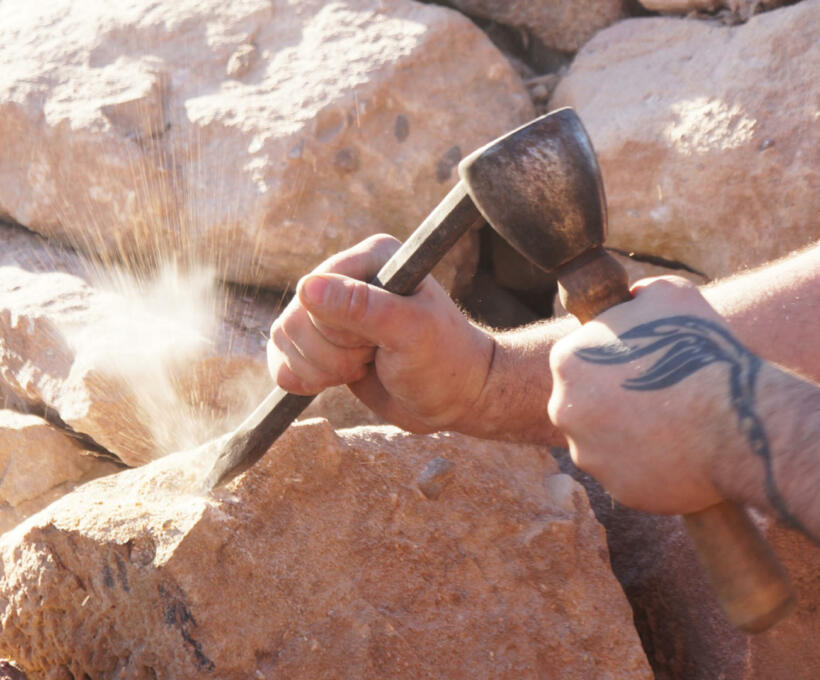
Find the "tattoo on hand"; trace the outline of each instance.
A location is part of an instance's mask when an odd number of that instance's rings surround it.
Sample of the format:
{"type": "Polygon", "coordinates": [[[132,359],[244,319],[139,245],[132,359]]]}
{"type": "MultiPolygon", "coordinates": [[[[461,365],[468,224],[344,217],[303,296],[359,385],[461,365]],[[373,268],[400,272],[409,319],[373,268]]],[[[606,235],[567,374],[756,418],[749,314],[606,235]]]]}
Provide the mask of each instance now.
{"type": "Polygon", "coordinates": [[[618,364],[625,363],[662,350],[666,351],[640,376],[626,380],[622,385],[625,389],[646,391],[663,389],[672,386],[704,367],[714,363],[723,362],[729,365],[729,391],[732,405],[738,416],[739,427],[753,451],[764,462],[766,494],[769,501],[787,523],[807,533],[806,529],[789,510],[776,485],[769,442],[761,419],[756,412],[755,382],[761,363],[759,359],[739,343],[727,330],[716,324],[698,317],[682,315],[664,318],[637,326],[617,337],[619,342],[579,350],[575,354],[585,361],[598,364],[618,364]]]}

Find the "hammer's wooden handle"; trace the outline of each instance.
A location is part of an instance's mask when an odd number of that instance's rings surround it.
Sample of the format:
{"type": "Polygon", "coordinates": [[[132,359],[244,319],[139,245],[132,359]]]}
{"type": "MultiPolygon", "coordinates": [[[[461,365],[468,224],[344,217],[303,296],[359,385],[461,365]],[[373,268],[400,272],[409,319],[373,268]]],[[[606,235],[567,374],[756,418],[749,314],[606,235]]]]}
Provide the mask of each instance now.
{"type": "MultiPolygon", "coordinates": [[[[786,573],[769,546],[741,507],[731,502],[723,502],[702,511],[684,516],[686,527],[701,561],[707,572],[729,621],[735,626],[747,632],[762,632],[790,613],[794,604],[794,595],[786,573]]],[[[626,272],[620,264],[599,247],[586,252],[559,270],[559,291],[564,307],[584,324],[608,308],[631,299],[626,272]]]]}

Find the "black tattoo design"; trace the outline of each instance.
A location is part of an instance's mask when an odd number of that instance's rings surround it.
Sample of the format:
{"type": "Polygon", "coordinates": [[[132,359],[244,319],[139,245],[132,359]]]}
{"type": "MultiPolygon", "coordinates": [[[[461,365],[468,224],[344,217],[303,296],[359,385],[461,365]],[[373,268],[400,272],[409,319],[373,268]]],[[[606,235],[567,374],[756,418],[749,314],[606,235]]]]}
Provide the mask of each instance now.
{"type": "Polygon", "coordinates": [[[774,476],[770,446],[762,421],[755,411],[755,383],[761,364],[760,359],[745,348],[727,331],[719,325],[697,317],[684,315],[664,318],[637,326],[618,336],[618,342],[579,350],[575,354],[585,361],[598,364],[622,364],[665,349],[664,354],[640,376],[626,380],[622,385],[625,389],[646,391],[663,389],[672,386],[704,367],[714,363],[723,362],[729,365],[729,387],[731,403],[738,416],[739,428],[755,454],[763,460],[765,472],[765,489],[768,500],[785,521],[808,534],[807,530],[789,510],[777,487],[774,476]]]}

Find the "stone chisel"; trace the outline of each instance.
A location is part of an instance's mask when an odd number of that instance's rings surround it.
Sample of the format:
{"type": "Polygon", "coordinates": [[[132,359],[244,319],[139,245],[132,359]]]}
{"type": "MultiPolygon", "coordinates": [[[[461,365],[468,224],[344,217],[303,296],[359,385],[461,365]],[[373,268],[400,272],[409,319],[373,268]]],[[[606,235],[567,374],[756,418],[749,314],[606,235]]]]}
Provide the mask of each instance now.
{"type": "MultiPolygon", "coordinates": [[[[407,295],[413,292],[425,277],[441,259],[472,226],[482,223],[483,219],[467,193],[463,183],[459,182],[383,266],[371,283],[395,294],[407,295]]],[[[220,451],[205,481],[205,488],[210,489],[238,475],[258,461],[276,440],[308,406],[315,397],[291,394],[277,386],[242,423],[224,439],[220,451]]]]}

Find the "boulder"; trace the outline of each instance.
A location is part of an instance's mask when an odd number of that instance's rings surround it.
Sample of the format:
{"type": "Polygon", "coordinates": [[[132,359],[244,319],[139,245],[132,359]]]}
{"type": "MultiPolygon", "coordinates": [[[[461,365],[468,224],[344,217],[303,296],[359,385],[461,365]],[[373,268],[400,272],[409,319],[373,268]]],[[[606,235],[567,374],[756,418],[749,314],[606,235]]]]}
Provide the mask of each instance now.
{"type": "Polygon", "coordinates": [[[548,47],[565,52],[574,52],[587,42],[595,33],[620,19],[624,15],[623,0],[448,0],[452,4],[467,13],[508,25],[528,30],[548,47]]]}
{"type": "Polygon", "coordinates": [[[640,0],[640,4],[646,9],[663,13],[675,13],[686,14],[691,12],[704,11],[711,12],[723,8],[739,14],[746,19],[757,11],[778,7],[788,3],[793,0],[640,0]]]}
{"type": "Polygon", "coordinates": [[[77,440],[35,415],[27,415],[4,409],[0,411],[0,468],[3,472],[0,482],[0,533],[4,532],[79,485],[92,479],[118,471],[121,467],[109,461],[98,459],[77,440]]]}
{"type": "Polygon", "coordinates": [[[124,272],[102,272],[77,255],[41,242],[36,236],[18,229],[0,226],[0,342],[0,394],[4,403],[36,411],[49,410],[77,432],[83,433],[131,466],[197,444],[233,426],[272,386],[265,367],[265,341],[270,321],[275,317],[275,303],[260,296],[221,295],[208,271],[184,271],[168,268],[150,277],[137,277],[124,272]]]}
{"type": "MultiPolygon", "coordinates": [[[[7,0],[0,9],[0,216],[109,260],[148,262],[168,253],[213,266],[220,278],[285,290],[327,256],[379,231],[405,238],[456,182],[455,165],[463,155],[532,117],[533,108],[523,84],[506,60],[474,24],[454,10],[403,0],[345,0],[341,2],[271,0],[172,2],[95,3],[78,12],[72,0],[39,3],[7,0]]],[[[477,257],[476,235],[470,234],[439,272],[444,284],[457,287],[458,272],[469,278],[477,257]]]]}
{"type": "Polygon", "coordinates": [[[712,279],[767,261],[820,238],[818,186],[820,182],[820,132],[815,115],[820,86],[815,67],[820,59],[820,0],[806,0],[797,4],[755,16],[748,23],[734,27],[674,18],[637,18],[623,21],[597,34],[578,54],[568,74],[555,91],[550,106],[575,106],[591,137],[601,165],[609,208],[609,246],[682,263],[712,279]]]}
{"type": "Polygon", "coordinates": [[[208,494],[199,489],[209,459],[200,452],[182,453],[87,484],[0,538],[2,625],[0,651],[34,677],[225,678],[514,678],[651,678],[623,593],[611,573],[602,529],[593,517],[583,490],[558,468],[547,452],[530,446],[490,443],[457,435],[414,436],[390,427],[333,431],[325,421],[315,420],[291,427],[260,462],[225,487],[208,494]]]}
{"type": "Polygon", "coordinates": [[[820,635],[820,618],[816,615],[820,602],[820,548],[804,536],[769,518],[753,514],[755,521],[785,567],[795,588],[797,605],[793,613],[765,633],[750,636],[733,629],[720,608],[687,535],[681,518],[650,515],[623,506],[612,499],[595,480],[573,466],[566,451],[556,452],[562,469],[584,484],[597,518],[605,526],[613,569],[633,608],[636,625],[657,680],[703,680],[715,678],[726,680],[811,680],[820,677],[820,653],[816,641],[820,635]]]}

